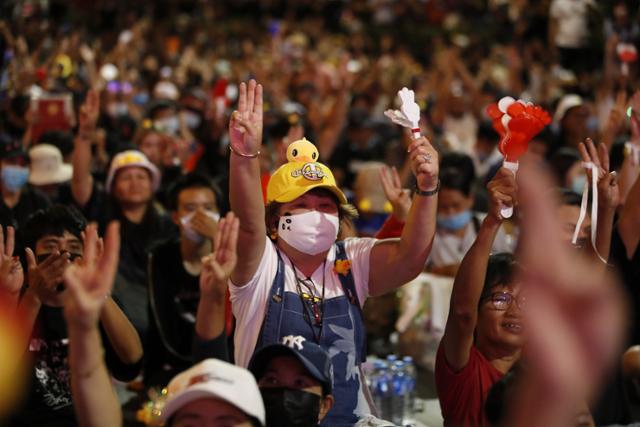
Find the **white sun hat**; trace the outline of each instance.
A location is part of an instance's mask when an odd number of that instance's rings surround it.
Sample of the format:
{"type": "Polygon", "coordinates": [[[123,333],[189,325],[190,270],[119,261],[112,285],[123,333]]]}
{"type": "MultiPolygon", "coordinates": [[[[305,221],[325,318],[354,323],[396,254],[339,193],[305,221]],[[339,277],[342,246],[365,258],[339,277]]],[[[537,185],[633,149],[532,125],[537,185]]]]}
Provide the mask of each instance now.
{"type": "Polygon", "coordinates": [[[35,146],[29,150],[30,166],[29,183],[36,185],[45,185],[62,183],[68,181],[72,178],[73,170],[73,166],[63,162],[62,155],[59,149],[53,145],[43,143],[35,146]]]}

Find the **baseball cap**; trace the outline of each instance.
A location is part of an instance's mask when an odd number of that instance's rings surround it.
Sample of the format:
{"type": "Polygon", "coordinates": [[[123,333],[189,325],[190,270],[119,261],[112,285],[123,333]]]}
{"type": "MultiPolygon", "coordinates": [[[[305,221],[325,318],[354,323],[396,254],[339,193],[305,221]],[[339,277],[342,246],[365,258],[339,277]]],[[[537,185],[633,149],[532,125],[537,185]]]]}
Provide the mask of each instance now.
{"type": "MultiPolygon", "coordinates": [[[[294,200],[309,191],[315,188],[325,188],[333,193],[338,199],[341,205],[347,203],[347,199],[343,192],[338,188],[334,177],[330,169],[325,165],[319,162],[314,161],[310,162],[294,160],[290,160],[275,171],[268,182],[267,189],[267,203],[273,202],[286,203],[294,200]]],[[[314,145],[305,140],[310,146],[314,145]]]]}
{"type": "Polygon", "coordinates": [[[582,97],[576,94],[567,94],[562,97],[558,103],[554,116],[554,122],[560,123],[568,111],[572,108],[580,106],[584,104],[582,97]]]}
{"type": "Polygon", "coordinates": [[[327,395],[331,393],[333,386],[333,366],[328,352],[314,342],[308,341],[302,336],[296,336],[290,335],[282,338],[282,342],[278,344],[274,344],[263,347],[256,352],[249,363],[248,369],[252,372],[258,381],[264,374],[270,361],[277,356],[292,356],[299,360],[313,378],[317,379],[322,384],[323,394],[327,395]]]}
{"type": "Polygon", "coordinates": [[[152,164],[142,152],[135,150],[127,150],[117,154],[113,157],[107,178],[106,185],[107,191],[110,192],[114,177],[119,170],[128,167],[140,167],[148,170],[151,175],[153,192],[160,186],[160,173],[156,166],[152,164]]]}
{"type": "Polygon", "coordinates": [[[58,148],[49,144],[38,144],[29,150],[30,168],[29,183],[36,185],[43,185],[60,183],[65,182],[71,179],[73,171],[73,166],[63,163],[62,158],[62,154],[58,148]]]}
{"type": "Polygon", "coordinates": [[[216,398],[224,401],[236,407],[249,416],[259,421],[261,426],[265,424],[265,411],[261,395],[254,377],[248,370],[217,359],[206,359],[174,377],[167,387],[167,399],[160,415],[160,421],[166,421],[185,405],[194,401],[205,398],[216,398]]]}

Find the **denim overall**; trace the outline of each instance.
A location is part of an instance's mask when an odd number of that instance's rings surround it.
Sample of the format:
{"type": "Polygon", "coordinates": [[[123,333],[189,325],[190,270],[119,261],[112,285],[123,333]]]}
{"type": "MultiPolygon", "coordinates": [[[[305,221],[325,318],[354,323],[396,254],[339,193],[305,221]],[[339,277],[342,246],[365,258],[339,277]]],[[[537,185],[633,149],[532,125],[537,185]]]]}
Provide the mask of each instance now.
{"type": "MultiPolygon", "coordinates": [[[[300,297],[297,293],[284,291],[284,261],[278,252],[278,268],[271,289],[264,321],[256,350],[263,346],[281,342],[282,337],[290,335],[300,335],[312,341],[319,336],[319,345],[329,352],[333,366],[333,394],[335,402],[332,408],[321,424],[322,427],[352,426],[359,420],[358,414],[368,413],[368,406],[361,407],[356,411],[359,402],[360,376],[359,365],[366,360],[366,340],[363,318],[351,271],[346,275],[338,274],[345,295],[324,300],[322,327],[308,321],[300,297]]],[[[347,260],[343,241],[337,241],[336,246],[336,260],[347,260]]],[[[365,399],[361,396],[361,405],[365,404],[365,399]]]]}

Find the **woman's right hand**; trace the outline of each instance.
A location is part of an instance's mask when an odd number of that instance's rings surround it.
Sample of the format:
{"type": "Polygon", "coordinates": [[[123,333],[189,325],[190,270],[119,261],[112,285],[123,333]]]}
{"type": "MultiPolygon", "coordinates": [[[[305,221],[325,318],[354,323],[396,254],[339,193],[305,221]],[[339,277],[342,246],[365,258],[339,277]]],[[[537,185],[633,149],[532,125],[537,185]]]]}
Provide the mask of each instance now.
{"type": "Polygon", "coordinates": [[[239,96],[238,109],[233,112],[229,124],[229,131],[231,148],[237,153],[251,156],[255,154],[260,150],[262,138],[263,124],[263,90],[262,85],[258,84],[252,79],[248,84],[241,82],[239,90],[239,96]]]}

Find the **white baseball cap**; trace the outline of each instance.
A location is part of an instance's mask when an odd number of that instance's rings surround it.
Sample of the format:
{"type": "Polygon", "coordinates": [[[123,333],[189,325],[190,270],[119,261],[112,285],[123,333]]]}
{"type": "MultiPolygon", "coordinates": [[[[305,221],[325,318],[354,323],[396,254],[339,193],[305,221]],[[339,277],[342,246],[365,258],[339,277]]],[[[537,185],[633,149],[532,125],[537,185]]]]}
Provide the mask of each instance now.
{"type": "Polygon", "coordinates": [[[157,167],[149,161],[145,154],[137,150],[126,150],[115,155],[112,160],[106,182],[106,188],[108,192],[111,192],[112,184],[116,174],[119,170],[128,167],[140,167],[149,171],[152,181],[152,187],[153,191],[157,190],[160,184],[161,179],[161,175],[157,167]]]}
{"type": "Polygon", "coordinates": [[[562,120],[568,111],[572,108],[580,106],[584,104],[582,97],[576,94],[567,94],[562,97],[558,103],[554,116],[554,121],[559,124],[562,120]]]}
{"type": "Polygon", "coordinates": [[[42,185],[62,183],[70,180],[73,173],[73,166],[63,163],[62,155],[59,149],[53,145],[43,143],[35,146],[29,150],[30,166],[29,183],[36,185],[42,185]]]}
{"type": "Polygon", "coordinates": [[[265,411],[260,391],[252,373],[245,369],[217,359],[207,359],[174,377],[168,385],[168,397],[160,415],[161,421],[166,421],[186,404],[204,398],[216,398],[224,401],[238,408],[250,417],[257,419],[261,425],[265,426],[265,411]]]}

